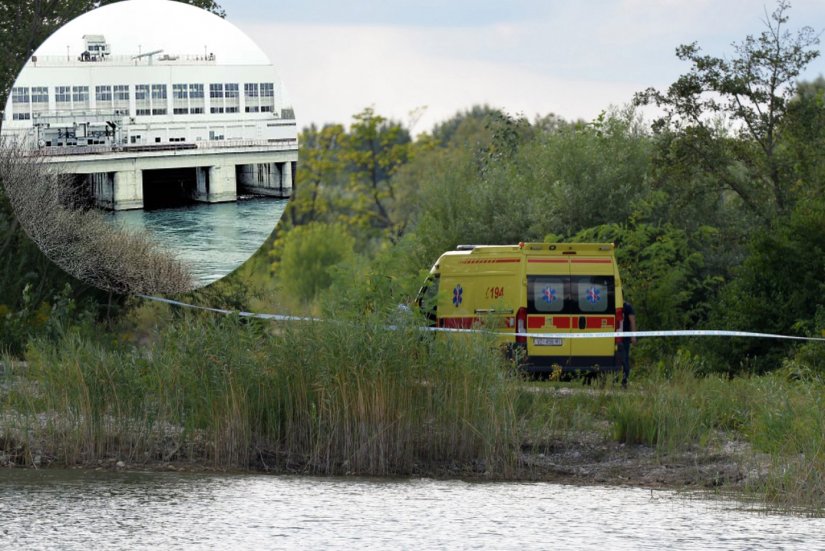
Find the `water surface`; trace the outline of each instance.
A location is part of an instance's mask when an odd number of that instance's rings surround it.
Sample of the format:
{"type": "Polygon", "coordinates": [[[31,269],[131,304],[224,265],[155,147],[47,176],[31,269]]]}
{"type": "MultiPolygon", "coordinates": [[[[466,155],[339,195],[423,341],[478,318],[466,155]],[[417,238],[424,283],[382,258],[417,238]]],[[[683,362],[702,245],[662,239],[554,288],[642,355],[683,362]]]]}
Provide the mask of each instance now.
{"type": "Polygon", "coordinates": [[[240,266],[259,248],[274,229],[286,206],[287,200],[267,198],[251,198],[228,203],[206,204],[202,203],[167,209],[120,211],[111,214],[112,220],[124,227],[147,232],[154,241],[190,266],[196,282],[199,287],[220,279],[240,266]]]}
{"type": "Polygon", "coordinates": [[[592,549],[602,551],[621,549],[825,549],[825,520],[752,512],[736,502],[689,497],[671,492],[607,487],[581,487],[544,483],[471,483],[455,481],[291,477],[262,475],[215,475],[168,473],[123,473],[68,471],[38,471],[17,469],[0,472],[0,539],[9,549],[32,548],[73,549],[309,549],[391,548],[398,549],[592,549]]]}

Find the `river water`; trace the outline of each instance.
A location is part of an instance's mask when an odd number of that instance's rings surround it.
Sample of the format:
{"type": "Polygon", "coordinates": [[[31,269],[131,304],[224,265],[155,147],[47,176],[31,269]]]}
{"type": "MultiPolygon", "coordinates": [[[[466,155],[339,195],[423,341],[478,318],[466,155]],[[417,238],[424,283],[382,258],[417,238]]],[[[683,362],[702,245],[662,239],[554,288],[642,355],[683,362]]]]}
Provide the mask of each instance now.
{"type": "Polygon", "coordinates": [[[152,210],[119,211],[111,214],[112,220],[124,227],[147,232],[156,243],[190,265],[198,287],[206,285],[228,275],[250,257],[264,242],[274,229],[286,206],[287,200],[267,198],[251,198],[227,203],[186,205],[182,207],[152,210]]]}
{"type": "Polygon", "coordinates": [[[755,512],[734,501],[693,497],[672,492],[610,487],[584,487],[542,483],[473,483],[424,479],[398,480],[351,478],[318,478],[263,475],[217,475],[169,473],[7,470],[0,472],[0,541],[6,549],[326,549],[373,548],[418,549],[595,549],[602,551],[622,549],[825,549],[825,520],[755,512]]]}

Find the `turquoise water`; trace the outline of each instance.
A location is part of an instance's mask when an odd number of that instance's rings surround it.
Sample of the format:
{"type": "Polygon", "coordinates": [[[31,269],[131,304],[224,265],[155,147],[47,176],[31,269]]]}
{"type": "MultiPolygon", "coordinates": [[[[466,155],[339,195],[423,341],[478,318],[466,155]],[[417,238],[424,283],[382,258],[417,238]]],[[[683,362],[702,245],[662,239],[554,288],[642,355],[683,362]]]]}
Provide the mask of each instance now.
{"type": "Polygon", "coordinates": [[[195,204],[171,209],[121,211],[111,214],[112,220],[126,228],[145,231],[161,246],[189,265],[198,286],[204,286],[229,274],[250,257],[264,242],[274,229],[285,209],[288,200],[265,198],[254,198],[229,203],[207,204],[195,204]]]}

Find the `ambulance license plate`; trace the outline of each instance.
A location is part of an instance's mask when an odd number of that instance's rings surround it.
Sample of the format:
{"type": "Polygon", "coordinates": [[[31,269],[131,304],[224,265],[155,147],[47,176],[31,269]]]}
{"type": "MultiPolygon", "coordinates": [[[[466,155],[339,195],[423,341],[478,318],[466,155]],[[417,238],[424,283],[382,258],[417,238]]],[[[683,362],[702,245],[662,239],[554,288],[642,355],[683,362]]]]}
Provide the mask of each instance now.
{"type": "Polygon", "coordinates": [[[534,340],[534,345],[539,346],[562,346],[562,338],[551,338],[535,337],[534,340]]]}

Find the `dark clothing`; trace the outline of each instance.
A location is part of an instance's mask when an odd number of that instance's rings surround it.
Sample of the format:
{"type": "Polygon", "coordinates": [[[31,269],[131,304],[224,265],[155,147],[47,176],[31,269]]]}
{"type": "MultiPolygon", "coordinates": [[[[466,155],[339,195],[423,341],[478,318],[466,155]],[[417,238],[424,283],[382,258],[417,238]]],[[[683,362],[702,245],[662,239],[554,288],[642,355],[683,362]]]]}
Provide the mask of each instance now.
{"type": "Polygon", "coordinates": [[[627,385],[630,370],[630,354],[631,342],[623,342],[619,344],[618,349],[620,359],[622,367],[622,379],[621,383],[623,387],[627,385]]]}
{"type": "MultiPolygon", "coordinates": [[[[635,316],[635,311],[630,303],[624,301],[623,306],[623,312],[621,332],[626,332],[631,331],[631,328],[628,317],[632,315],[635,316]]],[[[631,343],[631,337],[623,337],[623,343],[630,345],[631,343]]]]}
{"type": "MultiPolygon", "coordinates": [[[[622,367],[622,387],[627,385],[630,370],[630,350],[632,342],[632,337],[623,337],[621,342],[618,347],[619,355],[622,367]]],[[[633,331],[629,321],[629,316],[635,316],[635,311],[630,303],[624,302],[623,306],[622,331],[626,332],[633,331]]]]}

